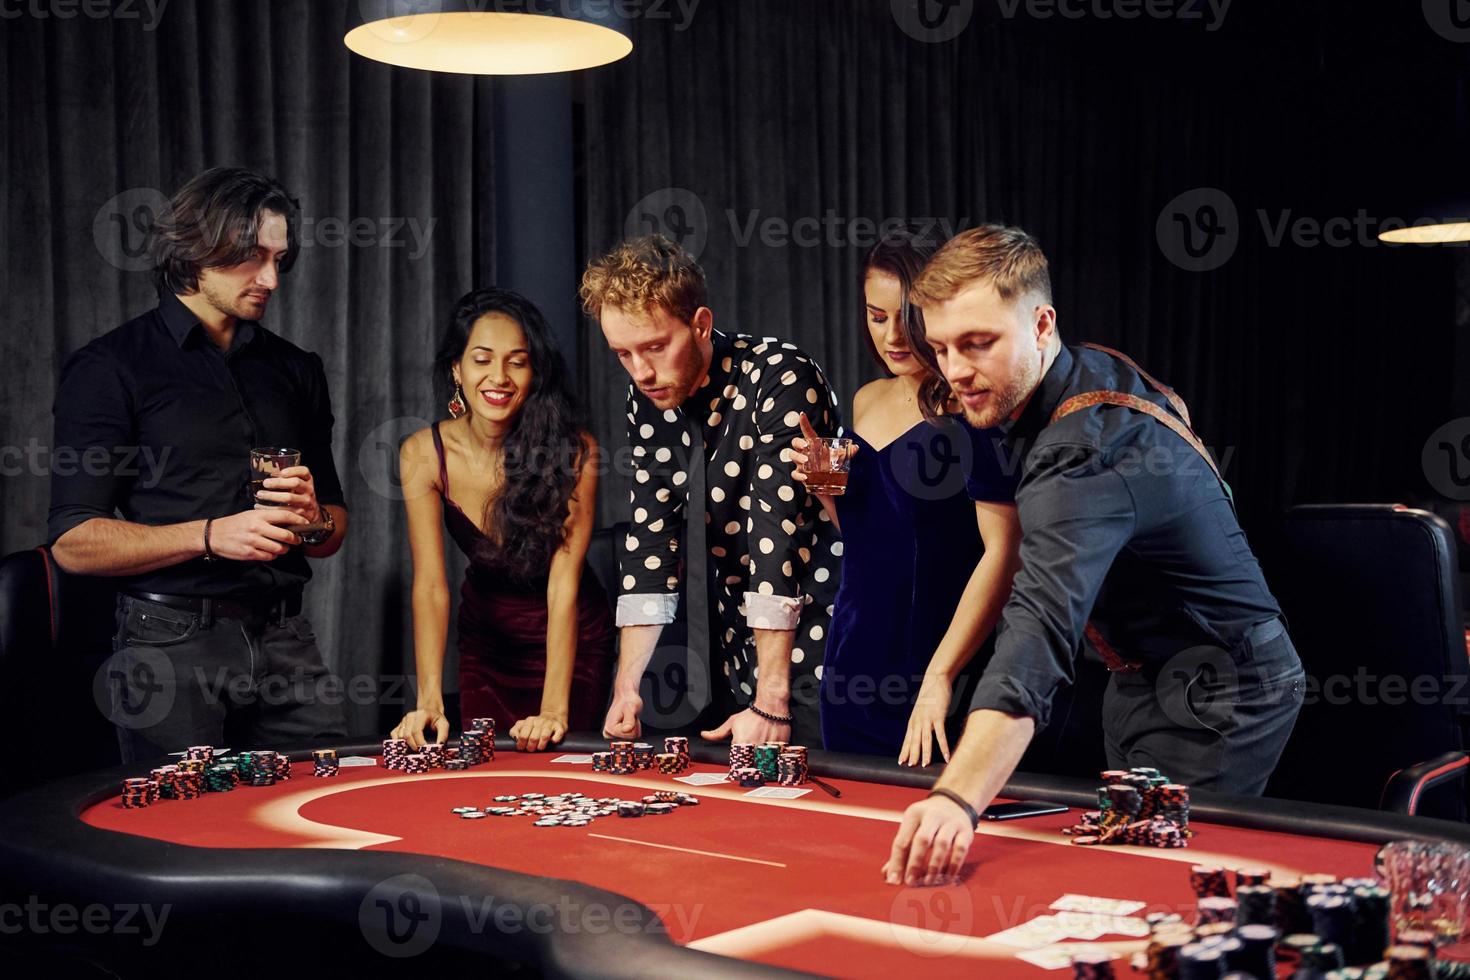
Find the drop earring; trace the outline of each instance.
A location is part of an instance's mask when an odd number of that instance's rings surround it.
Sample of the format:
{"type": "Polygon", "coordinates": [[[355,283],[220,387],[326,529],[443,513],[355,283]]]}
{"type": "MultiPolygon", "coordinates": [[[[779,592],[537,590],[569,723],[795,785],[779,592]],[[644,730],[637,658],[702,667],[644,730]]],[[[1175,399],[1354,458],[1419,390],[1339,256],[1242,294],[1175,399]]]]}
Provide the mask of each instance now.
{"type": "Polygon", "coordinates": [[[453,395],[448,403],[448,410],[452,418],[457,419],[461,417],[467,413],[467,407],[465,403],[461,386],[456,383],[453,395]]]}

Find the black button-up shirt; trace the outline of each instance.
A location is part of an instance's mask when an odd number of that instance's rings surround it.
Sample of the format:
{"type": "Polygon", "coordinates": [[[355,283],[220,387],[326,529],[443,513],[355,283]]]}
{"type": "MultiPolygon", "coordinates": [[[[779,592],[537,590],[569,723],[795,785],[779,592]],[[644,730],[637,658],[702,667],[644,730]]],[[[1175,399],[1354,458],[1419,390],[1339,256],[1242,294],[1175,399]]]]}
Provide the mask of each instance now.
{"type": "Polygon", "coordinates": [[[1160,422],[1142,413],[1115,406],[1095,406],[1047,424],[1058,404],[1074,395],[1103,389],[1135,394],[1171,411],[1165,400],[1124,363],[1098,350],[1063,347],[1005,441],[1024,468],[1016,499],[1022,531],[1021,566],[997,633],[995,654],[976,689],[970,706],[1029,716],[1044,726],[1057,684],[1070,681],[1085,627],[1090,618],[1122,658],[1157,667],[1184,650],[1206,644],[1233,650],[1253,625],[1281,615],[1219,479],[1196,451],[1160,422]]]}
{"type": "Polygon", "coordinates": [[[791,673],[793,691],[804,675],[819,681],[831,611],[839,582],[842,539],[817,500],[792,478],[790,443],[801,434],[798,415],[805,411],[818,434],[839,434],[837,401],[821,369],[807,354],[787,342],[714,332],[710,373],[680,409],[661,411],[633,385],[629,385],[627,421],[635,465],[630,532],[620,553],[621,584],[617,615],[618,626],[672,623],[684,574],[678,555],[683,536],[689,485],[686,463],[691,442],[685,413],[699,418],[705,442],[707,499],[704,503],[713,618],[712,635],[717,637],[731,689],[748,698],[754,694],[756,658],[753,629],[794,630],[791,673]]]}
{"type": "MultiPolygon", "coordinates": [[[[51,542],[89,519],[121,517],[129,522],[157,526],[231,515],[252,507],[248,492],[250,449],[268,446],[296,447],[312,472],[319,502],[342,505],[344,498],[331,453],[333,419],[322,361],[253,322],[239,323],[229,352],[220,351],[187,306],[167,292],[155,309],[94,340],[71,356],[63,369],[55,403],[55,448],[48,533],[51,542]]],[[[205,561],[201,558],[121,580],[124,589],[181,595],[260,597],[301,586],[312,574],[301,548],[267,562],[205,561]]]]}

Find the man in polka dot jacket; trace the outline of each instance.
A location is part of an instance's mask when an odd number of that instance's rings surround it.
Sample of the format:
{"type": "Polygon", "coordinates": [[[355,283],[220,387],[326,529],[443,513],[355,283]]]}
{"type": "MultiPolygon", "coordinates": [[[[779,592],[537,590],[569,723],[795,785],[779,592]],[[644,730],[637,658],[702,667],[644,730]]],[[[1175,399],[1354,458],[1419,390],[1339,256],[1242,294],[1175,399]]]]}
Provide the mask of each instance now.
{"type": "Polygon", "coordinates": [[[638,687],[664,626],[674,620],[688,560],[707,561],[712,669],[717,717],[729,716],[705,738],[752,742],[783,740],[820,744],[817,694],[831,608],[838,585],[842,547],[838,532],[816,500],[791,478],[789,448],[804,412],[821,435],[839,432],[837,400],[814,359],[789,343],[715,331],[702,270],[682,248],[660,235],[632,240],[591,263],[582,280],[581,299],[631,378],[626,413],[635,468],[630,533],[619,552],[621,581],[617,613],[621,653],[604,734],[630,738],[640,732],[638,687]],[[696,423],[704,444],[705,519],[707,555],[682,555],[696,423]]]}

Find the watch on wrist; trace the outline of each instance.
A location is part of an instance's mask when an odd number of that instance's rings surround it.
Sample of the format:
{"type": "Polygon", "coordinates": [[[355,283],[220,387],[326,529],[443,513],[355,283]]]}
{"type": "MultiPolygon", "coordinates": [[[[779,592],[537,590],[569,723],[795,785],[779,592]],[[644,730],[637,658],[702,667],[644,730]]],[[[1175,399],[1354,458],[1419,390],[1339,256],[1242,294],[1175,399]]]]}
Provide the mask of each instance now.
{"type": "Polygon", "coordinates": [[[299,535],[304,545],[313,547],[323,544],[331,538],[335,531],[335,523],[331,513],[325,506],[319,506],[320,522],[324,525],[323,529],[306,532],[299,535]]]}

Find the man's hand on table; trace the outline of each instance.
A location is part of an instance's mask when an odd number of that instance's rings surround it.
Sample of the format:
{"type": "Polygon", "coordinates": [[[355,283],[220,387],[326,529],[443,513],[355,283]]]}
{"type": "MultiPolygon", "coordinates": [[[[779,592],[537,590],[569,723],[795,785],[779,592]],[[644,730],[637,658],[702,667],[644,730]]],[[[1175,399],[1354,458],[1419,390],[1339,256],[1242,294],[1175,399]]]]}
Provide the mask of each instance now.
{"type": "Polygon", "coordinates": [[[905,811],[888,860],[881,870],[888,884],[920,885],[933,884],[959,874],[975,835],[968,815],[953,801],[940,795],[911,804],[905,811]]]}
{"type": "Polygon", "coordinates": [[[603,727],[603,737],[622,740],[637,738],[641,733],[641,724],[639,718],[643,705],[641,697],[636,693],[615,693],[612,702],[609,707],[603,727]]]}
{"type": "Polygon", "coordinates": [[[719,728],[700,732],[703,738],[714,741],[722,741],[728,738],[735,743],[757,744],[773,741],[790,742],[791,728],[790,724],[773,722],[747,709],[731,715],[719,728]]]}

